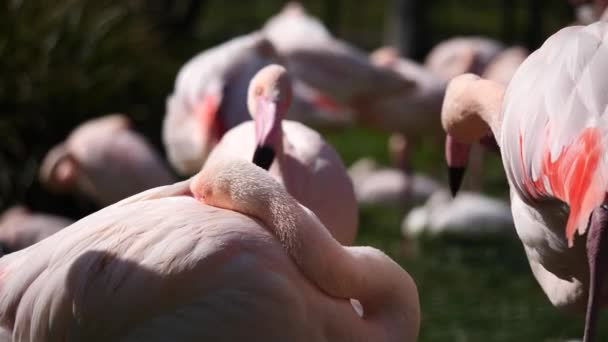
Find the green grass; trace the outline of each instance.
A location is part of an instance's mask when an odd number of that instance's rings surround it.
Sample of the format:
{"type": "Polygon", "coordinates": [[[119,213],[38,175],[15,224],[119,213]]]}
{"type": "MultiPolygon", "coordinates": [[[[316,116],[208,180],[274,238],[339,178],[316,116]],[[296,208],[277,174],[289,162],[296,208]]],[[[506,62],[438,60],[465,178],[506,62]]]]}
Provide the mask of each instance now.
{"type": "MultiPolygon", "coordinates": [[[[411,275],[417,283],[421,303],[422,319],[419,341],[564,341],[575,338],[582,338],[583,317],[558,310],[551,305],[532,275],[519,240],[515,238],[495,237],[473,240],[464,238],[448,237],[433,239],[425,237],[418,240],[408,241],[402,238],[399,227],[404,213],[396,208],[362,208],[360,212],[360,227],[357,244],[374,246],[381,249],[401,264],[411,275]]],[[[348,165],[361,156],[371,155],[386,163],[386,135],[357,129],[326,133],[327,139],[334,144],[348,165]]],[[[438,175],[444,171],[441,147],[426,145],[414,154],[413,165],[418,168],[438,175]]],[[[506,196],[507,186],[499,159],[491,156],[486,162],[483,183],[495,195],[506,196]]],[[[597,340],[606,340],[608,331],[605,324],[598,324],[603,333],[597,340]]]]}

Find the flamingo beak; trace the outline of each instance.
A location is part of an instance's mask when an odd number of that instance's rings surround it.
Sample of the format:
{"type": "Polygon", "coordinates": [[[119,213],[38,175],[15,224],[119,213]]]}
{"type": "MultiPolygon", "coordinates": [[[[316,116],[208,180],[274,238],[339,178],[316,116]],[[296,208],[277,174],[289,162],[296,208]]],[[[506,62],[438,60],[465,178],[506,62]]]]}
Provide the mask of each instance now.
{"type": "Polygon", "coordinates": [[[449,170],[448,179],[451,192],[454,197],[457,193],[461,186],[464,176],[469,157],[470,145],[461,143],[455,140],[449,133],[446,138],[445,151],[445,155],[449,170]]]}
{"type": "Polygon", "coordinates": [[[598,318],[602,288],[607,269],[606,266],[608,262],[608,249],[606,249],[608,242],[608,205],[604,204],[593,210],[588,226],[586,246],[590,278],[589,279],[588,299],[583,342],[590,342],[594,340],[596,325],[598,318]]]}
{"type": "Polygon", "coordinates": [[[280,122],[277,118],[276,103],[264,96],[258,96],[256,100],[255,130],[255,137],[256,149],[253,158],[253,163],[266,170],[268,170],[273,162],[276,154],[275,148],[276,144],[280,143],[280,122]]]}

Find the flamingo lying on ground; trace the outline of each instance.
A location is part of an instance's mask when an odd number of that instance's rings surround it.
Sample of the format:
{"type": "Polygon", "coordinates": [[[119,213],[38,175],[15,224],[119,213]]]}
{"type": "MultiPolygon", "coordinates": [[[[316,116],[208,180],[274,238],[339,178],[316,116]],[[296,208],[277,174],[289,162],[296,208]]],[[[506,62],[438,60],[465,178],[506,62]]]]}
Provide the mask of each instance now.
{"type": "Polygon", "coordinates": [[[608,107],[608,80],[605,76],[608,69],[608,22],[600,22],[584,27],[569,27],[561,30],[550,38],[522,64],[509,84],[503,100],[503,86],[497,83],[479,79],[472,75],[464,75],[453,80],[448,88],[443,110],[443,122],[448,134],[446,149],[448,164],[453,168],[465,167],[468,144],[478,140],[487,133],[489,126],[500,145],[503,162],[511,190],[511,206],[517,232],[522,241],[534,275],[552,303],[559,307],[587,310],[584,341],[593,341],[597,311],[606,302],[601,295],[606,275],[607,256],[608,210],[606,199],[608,184],[607,154],[605,150],[608,107]]]}
{"type": "Polygon", "coordinates": [[[362,205],[382,206],[395,205],[403,208],[407,208],[424,203],[435,191],[439,190],[440,184],[433,179],[424,175],[410,172],[407,168],[407,160],[404,159],[405,155],[406,142],[403,136],[399,134],[393,134],[389,139],[389,155],[391,159],[392,167],[380,167],[372,158],[364,158],[357,161],[350,167],[348,171],[353,183],[358,203],[362,205]]]}
{"type": "Polygon", "coordinates": [[[470,192],[461,193],[454,199],[447,190],[440,190],[433,194],[424,205],[412,209],[404,218],[401,225],[401,230],[404,236],[413,237],[425,234],[432,236],[447,234],[471,237],[487,236],[495,234],[507,235],[513,232],[514,224],[510,209],[507,202],[478,193],[470,192]]]}
{"type": "Polygon", "coordinates": [[[72,224],[73,220],[49,214],[31,212],[23,206],[13,206],[0,215],[0,246],[1,248],[0,255],[9,253],[23,249],[47,237],[72,224]]]}
{"type": "Polygon", "coordinates": [[[248,119],[246,100],[247,88],[250,80],[258,70],[266,65],[277,62],[279,58],[270,42],[259,31],[247,35],[235,38],[218,46],[202,52],[194,57],[181,68],[176,78],[174,92],[167,99],[166,115],[163,124],[163,141],[171,164],[183,175],[192,175],[200,170],[207,156],[226,131],[248,119]]]}
{"type": "Polygon", "coordinates": [[[370,247],[343,247],[333,239],[314,214],[294,200],[268,173],[248,161],[222,161],[206,166],[201,174],[190,180],[146,191],[108,207],[85,218],[27,249],[0,258],[0,325],[12,333],[13,341],[170,341],[230,341],[251,339],[269,341],[287,340],[292,341],[416,341],[419,325],[419,303],[416,287],[410,276],[397,264],[380,251],[370,247]],[[364,311],[361,318],[350,304],[349,298],[358,298],[364,311]]]}
{"type": "Polygon", "coordinates": [[[283,184],[288,192],[301,203],[309,208],[317,215],[338,241],[344,244],[351,244],[356,236],[358,220],[358,211],[352,183],[338,154],[317,132],[297,122],[283,120],[290,105],[292,92],[289,76],[283,67],[276,65],[270,65],[259,71],[251,81],[247,102],[253,121],[245,122],[226,133],[209,157],[209,161],[220,160],[228,157],[248,160],[269,171],[277,180],[283,184]]]}
{"type": "Polygon", "coordinates": [[[40,181],[49,188],[57,192],[75,191],[85,194],[102,206],[110,204],[134,194],[154,187],[173,183],[175,180],[170,171],[161,158],[143,136],[130,129],[130,123],[126,116],[119,114],[113,114],[90,120],[77,127],[64,142],[56,146],[49,151],[42,164],[40,172],[40,181]]]}

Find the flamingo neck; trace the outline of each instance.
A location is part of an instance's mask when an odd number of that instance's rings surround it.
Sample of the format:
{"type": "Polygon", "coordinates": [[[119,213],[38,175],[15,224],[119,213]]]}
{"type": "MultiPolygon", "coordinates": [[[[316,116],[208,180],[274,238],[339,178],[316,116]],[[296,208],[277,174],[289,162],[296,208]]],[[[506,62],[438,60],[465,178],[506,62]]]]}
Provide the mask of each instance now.
{"type": "Polygon", "coordinates": [[[479,96],[476,105],[476,110],[481,119],[488,125],[494,136],[497,142],[500,142],[502,122],[502,117],[501,113],[504,94],[504,86],[496,82],[482,79],[476,82],[474,92],[478,91],[483,94],[483,96],[479,96]],[[491,92],[487,90],[491,88],[491,92]]]}
{"type": "Polygon", "coordinates": [[[264,205],[264,214],[258,217],[279,239],[303,274],[330,296],[347,299],[352,298],[358,299],[363,306],[365,320],[370,322],[369,333],[384,335],[396,334],[402,339],[406,335],[408,340],[416,340],[419,324],[419,302],[416,287],[410,276],[395,262],[379,250],[369,247],[345,247],[335,240],[319,220],[316,215],[284,193],[280,195],[268,196],[269,202],[264,205]]]}

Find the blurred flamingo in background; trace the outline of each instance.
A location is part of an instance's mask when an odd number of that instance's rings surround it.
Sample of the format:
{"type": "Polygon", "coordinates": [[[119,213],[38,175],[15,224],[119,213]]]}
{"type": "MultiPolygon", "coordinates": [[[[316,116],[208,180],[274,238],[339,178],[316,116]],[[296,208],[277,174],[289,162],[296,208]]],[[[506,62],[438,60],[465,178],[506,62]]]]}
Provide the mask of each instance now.
{"type": "Polygon", "coordinates": [[[334,102],[349,106],[355,103],[392,93],[408,86],[407,82],[391,71],[375,67],[368,60],[366,53],[343,41],[334,38],[318,19],[308,15],[301,3],[291,2],[286,5],[282,11],[268,20],[262,30],[286,61],[286,66],[294,78],[301,80],[309,86],[319,90],[322,97],[318,102],[334,102]]]}
{"type": "Polygon", "coordinates": [[[271,65],[261,69],[251,81],[247,101],[253,121],[248,121],[228,131],[207,159],[213,161],[228,158],[238,158],[248,160],[269,171],[272,176],[284,185],[287,191],[301,203],[309,208],[316,214],[337,240],[344,244],[351,244],[356,236],[358,221],[358,210],[352,183],[339,156],[332,146],[326,143],[318,133],[300,123],[287,120],[283,120],[289,108],[292,96],[291,82],[285,69],[277,65],[271,65]]]}
{"type": "Polygon", "coordinates": [[[173,183],[175,179],[161,158],[144,137],[130,129],[129,119],[123,114],[113,114],[87,121],[75,128],[66,140],[50,150],[44,159],[40,171],[40,181],[50,189],[57,192],[78,192],[86,195],[102,206],[111,204],[138,192],[154,187],[173,183]]]}
{"type": "Polygon", "coordinates": [[[279,58],[271,43],[258,31],[234,39],[202,52],[194,57],[181,68],[177,76],[173,93],[167,97],[166,114],[163,123],[163,138],[169,161],[180,174],[191,175],[199,171],[209,153],[227,130],[248,119],[246,101],[247,88],[250,80],[257,71],[266,65],[278,62],[279,58]]]}
{"type": "Polygon", "coordinates": [[[456,76],[466,73],[473,73],[480,75],[490,63],[505,47],[500,42],[484,37],[454,37],[439,43],[430,51],[425,60],[424,64],[427,69],[445,81],[449,81],[456,76]]]}
{"type": "Polygon", "coordinates": [[[511,206],[517,232],[523,244],[534,275],[554,306],[587,310],[584,341],[592,341],[599,307],[606,302],[602,295],[607,266],[608,212],[606,197],[608,174],[605,146],[608,108],[608,79],[604,76],[608,70],[608,22],[598,22],[591,25],[564,28],[552,36],[522,64],[509,84],[503,100],[504,86],[498,83],[480,79],[472,75],[463,75],[453,80],[448,88],[443,109],[443,123],[449,135],[446,145],[447,163],[453,168],[464,168],[469,145],[488,133],[488,125],[500,146],[503,162],[511,190],[511,206]]]}
{"type": "Polygon", "coordinates": [[[502,51],[489,63],[480,76],[485,79],[492,80],[507,85],[519,67],[528,56],[529,54],[528,50],[520,46],[513,46],[502,51]]]}
{"type": "Polygon", "coordinates": [[[435,180],[425,175],[411,172],[407,167],[408,163],[405,158],[406,139],[400,134],[392,134],[389,139],[388,149],[392,167],[380,167],[372,158],[363,158],[352,164],[348,171],[352,180],[359,205],[384,206],[390,205],[407,208],[423,203],[436,191],[440,189],[440,184],[435,180]]]}
{"type": "Polygon", "coordinates": [[[72,224],[73,220],[58,216],[49,214],[32,212],[23,206],[13,206],[0,215],[0,242],[1,248],[0,255],[9,253],[23,249],[47,237],[72,224]]]}

